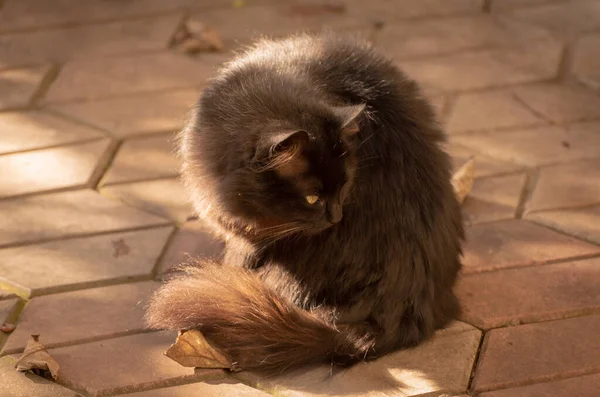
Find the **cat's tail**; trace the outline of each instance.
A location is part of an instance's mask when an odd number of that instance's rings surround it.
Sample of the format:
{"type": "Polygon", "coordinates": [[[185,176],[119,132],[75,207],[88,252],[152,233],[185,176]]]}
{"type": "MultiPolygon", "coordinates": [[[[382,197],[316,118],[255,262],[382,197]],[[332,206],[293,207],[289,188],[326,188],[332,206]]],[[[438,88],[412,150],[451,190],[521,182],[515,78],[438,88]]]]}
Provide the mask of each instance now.
{"type": "Polygon", "coordinates": [[[373,350],[374,337],[359,326],[341,325],[337,327],[325,316],[316,311],[305,311],[282,297],[269,287],[254,273],[246,269],[221,265],[211,261],[204,261],[195,266],[183,267],[180,274],[172,278],[156,291],[150,302],[146,317],[147,323],[151,328],[180,330],[199,329],[210,343],[219,349],[240,369],[261,371],[273,373],[312,363],[329,361],[341,364],[349,364],[363,359],[373,350]]]}

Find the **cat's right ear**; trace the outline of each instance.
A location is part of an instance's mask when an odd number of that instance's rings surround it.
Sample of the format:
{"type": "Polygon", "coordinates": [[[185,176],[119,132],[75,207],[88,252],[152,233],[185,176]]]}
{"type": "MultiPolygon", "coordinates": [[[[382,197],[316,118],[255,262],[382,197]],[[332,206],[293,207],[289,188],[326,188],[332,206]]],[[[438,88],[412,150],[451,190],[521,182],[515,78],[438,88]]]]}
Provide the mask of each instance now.
{"type": "Polygon", "coordinates": [[[280,171],[287,174],[292,169],[299,170],[304,162],[302,152],[309,142],[309,136],[307,132],[302,130],[292,131],[283,131],[268,135],[264,137],[258,142],[252,162],[251,167],[255,172],[263,172],[271,170],[280,171]]]}

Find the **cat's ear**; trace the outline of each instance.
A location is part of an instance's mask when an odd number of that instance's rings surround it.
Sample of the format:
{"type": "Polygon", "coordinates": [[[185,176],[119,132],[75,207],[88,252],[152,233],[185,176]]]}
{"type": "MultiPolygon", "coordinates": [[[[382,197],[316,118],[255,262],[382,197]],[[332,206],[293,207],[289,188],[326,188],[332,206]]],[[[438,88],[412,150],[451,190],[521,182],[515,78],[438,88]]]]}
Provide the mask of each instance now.
{"type": "Polygon", "coordinates": [[[291,166],[298,168],[299,163],[304,161],[301,154],[303,150],[309,143],[309,136],[307,132],[302,130],[289,130],[265,135],[257,144],[255,154],[252,163],[252,169],[256,172],[262,172],[270,170],[285,170],[286,173],[291,166]]]}
{"type": "Polygon", "coordinates": [[[366,107],[366,104],[360,104],[356,105],[351,105],[338,107],[334,107],[333,111],[336,116],[341,124],[342,133],[348,135],[353,135],[357,133],[359,129],[358,119],[363,113],[366,107]]]}

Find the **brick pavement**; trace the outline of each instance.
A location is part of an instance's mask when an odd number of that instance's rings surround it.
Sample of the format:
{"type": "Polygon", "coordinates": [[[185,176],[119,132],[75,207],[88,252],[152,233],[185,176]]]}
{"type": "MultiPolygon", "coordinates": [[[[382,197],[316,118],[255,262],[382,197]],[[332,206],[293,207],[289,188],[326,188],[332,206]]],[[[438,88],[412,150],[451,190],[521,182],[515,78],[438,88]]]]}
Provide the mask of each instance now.
{"type": "Polygon", "coordinates": [[[598,396],[600,381],[600,187],[600,0],[345,0],[345,12],[324,9],[317,0],[246,0],[240,8],[228,0],[0,0],[0,319],[17,325],[14,332],[0,334],[0,397],[129,395],[133,397],[192,396],[479,396],[483,397],[598,396]],[[300,29],[319,30],[326,28],[365,35],[423,85],[451,138],[448,147],[457,167],[472,155],[477,157],[477,179],[464,207],[468,231],[464,270],[456,289],[465,309],[460,320],[421,346],[331,375],[328,367],[317,367],[266,380],[252,373],[231,374],[182,368],[161,355],[174,335],[145,331],[141,319],[144,303],[165,270],[189,255],[218,256],[223,248],[195,219],[177,176],[178,163],[172,152],[172,139],[207,78],[237,45],[248,43],[253,34],[283,35],[300,29]],[[13,372],[14,362],[30,333],[39,333],[62,368],[57,384],[13,372]],[[210,24],[222,34],[227,52],[188,57],[169,45],[184,18],[210,24]]]}

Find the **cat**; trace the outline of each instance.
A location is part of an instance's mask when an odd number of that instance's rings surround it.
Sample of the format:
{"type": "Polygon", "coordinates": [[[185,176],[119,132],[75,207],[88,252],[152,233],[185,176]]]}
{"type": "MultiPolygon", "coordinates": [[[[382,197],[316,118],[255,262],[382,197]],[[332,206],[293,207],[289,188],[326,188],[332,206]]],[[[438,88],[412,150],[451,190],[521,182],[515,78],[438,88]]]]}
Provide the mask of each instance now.
{"type": "Polygon", "coordinates": [[[428,102],[414,82],[365,41],[328,33],[297,35],[279,40],[263,39],[224,66],[208,84],[180,136],[180,152],[183,162],[182,175],[199,216],[227,241],[223,261],[200,260],[194,265],[182,266],[152,297],[146,316],[148,325],[154,329],[198,330],[233,362],[236,369],[281,372],[311,363],[328,362],[337,365],[349,365],[421,343],[457,316],[460,307],[452,289],[460,267],[464,232],[459,204],[451,185],[451,162],[443,147],[446,139],[428,102]]]}

